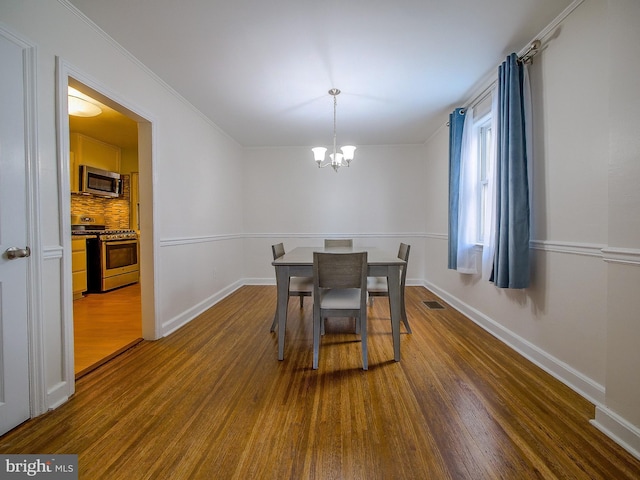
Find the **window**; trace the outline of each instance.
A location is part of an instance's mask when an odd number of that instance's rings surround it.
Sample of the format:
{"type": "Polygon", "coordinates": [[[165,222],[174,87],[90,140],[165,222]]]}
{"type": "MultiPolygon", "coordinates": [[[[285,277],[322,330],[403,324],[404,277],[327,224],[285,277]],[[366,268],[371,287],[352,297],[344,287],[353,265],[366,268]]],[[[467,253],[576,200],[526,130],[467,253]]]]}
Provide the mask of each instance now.
{"type": "Polygon", "coordinates": [[[487,114],[480,119],[475,124],[475,132],[478,150],[477,155],[478,166],[477,170],[478,174],[478,185],[477,192],[478,196],[476,205],[477,211],[477,240],[477,244],[482,245],[484,237],[485,210],[486,210],[488,190],[488,176],[489,166],[491,162],[492,148],[492,135],[493,131],[491,114],[487,114]]]}
{"type": "Polygon", "coordinates": [[[478,273],[478,254],[483,251],[485,240],[485,231],[490,234],[492,219],[485,219],[485,215],[490,214],[493,207],[492,192],[493,187],[491,177],[494,167],[496,129],[494,128],[492,109],[487,101],[481,107],[482,114],[476,117],[474,108],[468,108],[462,119],[465,125],[460,130],[460,120],[455,116],[458,139],[454,136],[450,136],[451,147],[450,168],[452,173],[450,179],[450,209],[453,204],[455,211],[450,217],[454,220],[450,224],[449,259],[449,267],[463,273],[478,273]]]}

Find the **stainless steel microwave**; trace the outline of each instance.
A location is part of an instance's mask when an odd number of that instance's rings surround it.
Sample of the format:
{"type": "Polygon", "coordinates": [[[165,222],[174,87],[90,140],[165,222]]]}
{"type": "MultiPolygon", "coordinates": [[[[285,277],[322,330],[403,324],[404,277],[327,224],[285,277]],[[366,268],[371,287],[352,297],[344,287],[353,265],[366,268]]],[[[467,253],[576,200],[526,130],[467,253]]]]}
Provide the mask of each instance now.
{"type": "Polygon", "coordinates": [[[107,171],[84,165],[80,165],[80,169],[79,190],[83,193],[87,193],[107,197],[118,197],[121,193],[121,181],[119,173],[107,171]]]}

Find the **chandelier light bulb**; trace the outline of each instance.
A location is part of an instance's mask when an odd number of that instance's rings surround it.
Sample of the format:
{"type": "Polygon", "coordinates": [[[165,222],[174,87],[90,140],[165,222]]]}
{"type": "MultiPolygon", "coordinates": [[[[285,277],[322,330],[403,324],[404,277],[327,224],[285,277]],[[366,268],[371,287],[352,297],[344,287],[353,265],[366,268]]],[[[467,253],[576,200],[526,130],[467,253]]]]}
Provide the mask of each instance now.
{"type": "Polygon", "coordinates": [[[353,146],[343,146],[341,149],[343,155],[345,160],[349,163],[354,157],[354,153],[357,147],[353,146]]]}
{"type": "Polygon", "coordinates": [[[316,147],[312,148],[312,153],[313,151],[315,161],[319,163],[319,164],[324,160],[326,151],[327,151],[327,148],[323,147],[316,147]]]}

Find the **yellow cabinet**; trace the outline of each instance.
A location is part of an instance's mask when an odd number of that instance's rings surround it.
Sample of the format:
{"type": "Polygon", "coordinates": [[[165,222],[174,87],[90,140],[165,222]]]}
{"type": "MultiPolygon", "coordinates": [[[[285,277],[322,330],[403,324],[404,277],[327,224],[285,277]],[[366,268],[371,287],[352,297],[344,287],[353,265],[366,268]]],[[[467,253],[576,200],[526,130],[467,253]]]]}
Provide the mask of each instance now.
{"type": "Polygon", "coordinates": [[[70,133],[70,152],[71,191],[78,191],[79,165],[87,165],[104,170],[119,173],[121,168],[121,148],[117,146],[105,143],[87,136],[77,133],[70,133]]]}
{"type": "Polygon", "coordinates": [[[69,170],[70,174],[70,182],[71,192],[79,192],[79,166],[76,159],[75,154],[72,150],[69,158],[70,162],[70,166],[69,170]]]}
{"type": "Polygon", "coordinates": [[[72,238],[72,270],[73,296],[74,300],[82,297],[83,292],[87,291],[87,267],[86,244],[86,240],[83,236],[79,238],[72,238]]]}

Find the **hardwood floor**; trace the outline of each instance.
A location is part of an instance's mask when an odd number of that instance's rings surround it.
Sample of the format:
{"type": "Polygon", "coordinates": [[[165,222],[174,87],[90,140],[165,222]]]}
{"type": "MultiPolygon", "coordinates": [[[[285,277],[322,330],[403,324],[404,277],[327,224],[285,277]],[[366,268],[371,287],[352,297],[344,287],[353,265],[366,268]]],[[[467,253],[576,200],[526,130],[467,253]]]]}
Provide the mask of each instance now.
{"type": "Polygon", "coordinates": [[[407,287],[407,311],[413,334],[402,334],[402,362],[394,363],[387,299],[379,298],[369,310],[369,371],[362,371],[359,341],[337,320],[327,322],[327,335],[322,339],[319,370],[312,370],[311,301],[301,311],[295,298],[290,302],[285,361],[277,361],[277,336],[269,331],[275,307],[275,286],[244,286],[171,336],[154,342],[143,342],[78,380],[75,397],[54,411],[26,423],[0,438],[0,453],[78,453],[80,479],[458,479],[640,479],[640,463],[589,423],[595,408],[580,396],[505,346],[422,287],[407,287]],[[438,301],[447,308],[430,311],[422,301],[438,301]]]}
{"type": "Polygon", "coordinates": [[[77,379],[142,340],[140,284],[138,283],[103,293],[89,294],[84,297],[73,302],[74,314],[74,347],[75,363],[74,368],[77,379]]]}

